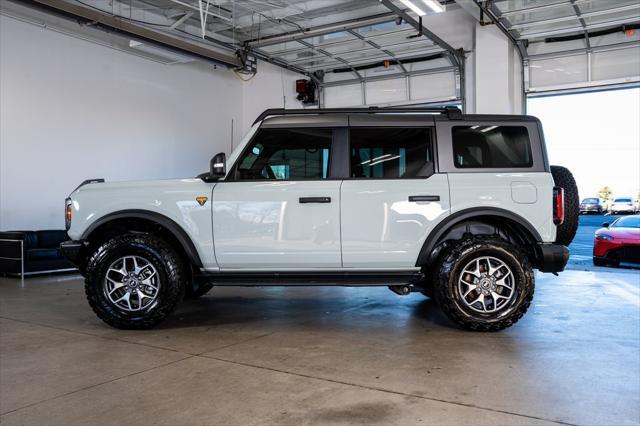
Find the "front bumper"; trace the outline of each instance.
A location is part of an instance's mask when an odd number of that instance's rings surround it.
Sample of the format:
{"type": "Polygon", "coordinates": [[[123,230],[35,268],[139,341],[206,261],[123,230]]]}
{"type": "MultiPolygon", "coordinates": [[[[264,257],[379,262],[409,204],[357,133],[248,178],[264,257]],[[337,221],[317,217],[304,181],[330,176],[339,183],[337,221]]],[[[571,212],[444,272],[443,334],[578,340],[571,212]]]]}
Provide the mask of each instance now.
{"type": "Polygon", "coordinates": [[[65,241],[60,244],[60,249],[64,257],[68,260],[74,265],[78,266],[81,251],[84,247],[84,243],[80,241],[65,241]]]}
{"type": "Polygon", "coordinates": [[[563,271],[569,259],[569,249],[565,246],[557,244],[540,244],[538,246],[540,263],[538,269],[542,272],[548,272],[555,273],[563,271]]]}

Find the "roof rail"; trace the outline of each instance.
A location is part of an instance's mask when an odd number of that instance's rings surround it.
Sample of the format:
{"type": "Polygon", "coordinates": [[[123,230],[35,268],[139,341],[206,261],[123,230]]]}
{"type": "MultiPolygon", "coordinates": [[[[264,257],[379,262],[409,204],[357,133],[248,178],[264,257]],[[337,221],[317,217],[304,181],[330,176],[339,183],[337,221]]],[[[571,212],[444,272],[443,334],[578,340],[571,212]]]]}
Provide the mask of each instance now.
{"type": "Polygon", "coordinates": [[[282,108],[268,109],[261,113],[254,122],[254,125],[268,117],[286,115],[306,115],[329,114],[377,114],[406,112],[407,113],[435,113],[446,114],[447,118],[452,119],[462,119],[462,113],[460,109],[454,106],[436,107],[416,107],[412,108],[398,107],[377,107],[373,106],[366,108],[334,108],[312,109],[284,109],[282,108]]]}

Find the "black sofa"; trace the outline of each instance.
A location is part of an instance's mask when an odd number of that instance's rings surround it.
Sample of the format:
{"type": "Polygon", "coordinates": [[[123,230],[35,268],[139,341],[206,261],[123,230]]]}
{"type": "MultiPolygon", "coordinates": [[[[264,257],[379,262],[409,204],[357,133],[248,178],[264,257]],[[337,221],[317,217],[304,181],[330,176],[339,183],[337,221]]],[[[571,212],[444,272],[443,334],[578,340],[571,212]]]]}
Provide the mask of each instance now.
{"type": "Polygon", "coordinates": [[[69,239],[64,230],[42,230],[38,231],[10,231],[0,232],[0,274],[23,275],[74,269],[73,265],[64,258],[60,250],[60,243],[69,239]]]}

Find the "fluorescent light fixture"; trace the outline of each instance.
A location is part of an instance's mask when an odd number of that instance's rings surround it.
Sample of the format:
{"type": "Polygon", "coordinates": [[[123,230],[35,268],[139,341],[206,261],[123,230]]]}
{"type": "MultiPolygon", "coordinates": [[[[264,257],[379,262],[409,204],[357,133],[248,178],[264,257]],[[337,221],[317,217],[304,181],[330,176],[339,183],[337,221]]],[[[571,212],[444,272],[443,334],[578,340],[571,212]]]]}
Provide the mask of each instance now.
{"type": "Polygon", "coordinates": [[[421,9],[414,4],[409,0],[400,0],[401,4],[402,3],[411,10],[417,14],[417,15],[422,16],[426,15],[426,12],[421,9]]]}
{"type": "Polygon", "coordinates": [[[491,131],[497,128],[499,126],[497,126],[493,125],[495,126],[490,126],[480,130],[480,131],[484,133],[487,132],[491,131]]]}
{"type": "Polygon", "coordinates": [[[436,13],[440,13],[445,12],[445,7],[437,0],[422,0],[425,5],[434,12],[436,13]]]}

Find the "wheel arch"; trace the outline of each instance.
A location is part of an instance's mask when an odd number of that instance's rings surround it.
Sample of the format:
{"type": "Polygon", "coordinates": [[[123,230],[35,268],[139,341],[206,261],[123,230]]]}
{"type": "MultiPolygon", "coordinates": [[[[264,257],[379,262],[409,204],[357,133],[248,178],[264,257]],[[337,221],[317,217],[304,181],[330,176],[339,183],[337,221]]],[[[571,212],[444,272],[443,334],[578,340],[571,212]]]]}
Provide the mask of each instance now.
{"type": "Polygon", "coordinates": [[[92,237],[105,233],[114,228],[121,227],[122,230],[130,229],[136,231],[153,229],[154,227],[171,241],[167,241],[173,245],[177,245],[176,249],[195,267],[202,267],[202,261],[193,242],[187,233],[172,219],[162,214],[156,212],[145,210],[135,210],[123,210],[110,213],[93,222],[82,234],[81,240],[86,241],[90,241],[92,237]]]}
{"type": "MultiPolygon", "coordinates": [[[[430,234],[424,242],[416,262],[416,266],[428,266],[438,257],[441,244],[457,234],[464,228],[472,233],[485,234],[478,225],[480,223],[495,230],[532,245],[542,242],[542,237],[531,223],[520,215],[504,209],[488,207],[466,209],[455,213],[442,220],[430,234]]],[[[537,255],[535,251],[531,251],[533,256],[537,255]]]]}

